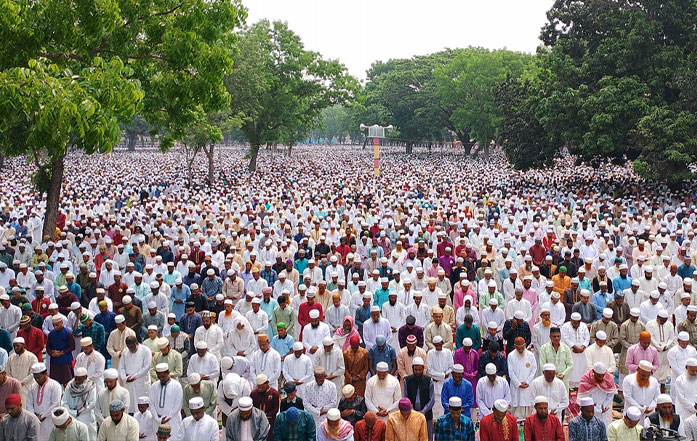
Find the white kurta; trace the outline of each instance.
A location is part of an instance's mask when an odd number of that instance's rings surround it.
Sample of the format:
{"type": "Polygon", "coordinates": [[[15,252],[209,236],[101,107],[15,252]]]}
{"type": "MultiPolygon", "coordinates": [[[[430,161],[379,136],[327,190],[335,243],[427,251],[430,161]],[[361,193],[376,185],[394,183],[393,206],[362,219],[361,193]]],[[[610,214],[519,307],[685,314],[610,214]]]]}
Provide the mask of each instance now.
{"type": "Polygon", "coordinates": [[[254,352],[251,358],[251,371],[252,378],[256,378],[256,376],[263,373],[267,376],[271,387],[278,389],[278,382],[281,372],[281,355],[274,349],[269,347],[269,348],[265,353],[260,349],[254,352]]]}
{"type": "Polygon", "coordinates": [[[208,347],[208,351],[219,359],[221,358],[221,350],[223,346],[223,330],[216,324],[211,324],[207,330],[204,326],[200,326],[196,329],[194,337],[194,344],[197,342],[202,341],[206,343],[208,347]]]}
{"type": "Polygon", "coordinates": [[[322,348],[322,340],[326,337],[331,337],[331,331],[328,325],[323,322],[319,322],[318,326],[315,328],[312,327],[312,322],[305,325],[303,329],[303,337],[302,342],[305,348],[308,353],[312,347],[322,348]]]}
{"type": "Polygon", "coordinates": [[[181,438],[180,428],[181,422],[181,413],[183,394],[182,387],[178,381],[171,379],[164,385],[159,381],[152,385],[149,392],[149,398],[150,402],[149,409],[155,418],[161,423],[163,418],[169,418],[169,421],[164,424],[169,424],[172,429],[170,441],[179,441],[181,438]]]}
{"type": "Polygon", "coordinates": [[[123,385],[129,392],[131,401],[130,406],[131,409],[136,409],[138,396],[147,395],[150,385],[150,378],[149,371],[151,366],[152,352],[144,345],[139,344],[135,353],[127,349],[123,351],[119,368],[119,374],[123,385]],[[133,381],[127,383],[127,377],[135,377],[133,381]]]}
{"type": "MultiPolygon", "coordinates": [[[[570,322],[566,322],[561,328],[561,332],[562,342],[569,346],[571,348],[574,346],[588,346],[590,339],[590,333],[587,327],[582,323],[575,329],[570,322]]],[[[568,378],[572,386],[576,386],[585,372],[587,371],[586,366],[586,358],[584,353],[574,353],[572,349],[571,353],[574,366],[572,371],[568,378]]]]}
{"type": "Polygon", "coordinates": [[[387,319],[391,327],[395,329],[392,333],[392,339],[391,344],[397,351],[399,350],[398,333],[399,328],[405,324],[406,316],[406,307],[397,301],[393,307],[389,301],[382,304],[382,316],[387,319]]]}
{"type": "Polygon", "coordinates": [[[606,345],[599,347],[594,343],[587,348],[584,353],[586,360],[586,370],[591,369],[596,362],[602,362],[603,364],[609,372],[614,373],[616,369],[615,357],[611,349],[606,345]]]}
{"type": "Polygon", "coordinates": [[[258,334],[263,334],[267,333],[269,323],[269,319],[267,313],[261,309],[257,312],[251,311],[247,312],[245,316],[254,331],[258,334]]]}
{"type": "Polygon", "coordinates": [[[305,391],[307,383],[313,380],[313,364],[311,359],[308,355],[302,354],[298,357],[293,354],[285,358],[283,365],[283,375],[286,381],[287,382],[299,380],[303,383],[297,386],[297,396],[304,400],[305,398],[305,391]]]}
{"type": "Polygon", "coordinates": [[[148,408],[146,411],[142,413],[138,411],[134,413],[134,417],[138,423],[139,427],[139,435],[145,435],[145,438],[140,438],[140,441],[156,441],[156,433],[159,426],[159,422],[156,419],[152,414],[148,408]]]}
{"type": "Polygon", "coordinates": [[[561,418],[561,412],[568,407],[569,403],[568,391],[563,381],[555,377],[552,382],[548,382],[542,375],[533,380],[531,385],[532,395],[536,397],[541,395],[547,397],[549,401],[548,406],[550,413],[554,412],[557,417],[561,418]]]}
{"type": "Polygon", "coordinates": [[[631,406],[636,406],[643,413],[639,423],[643,425],[643,422],[646,415],[645,412],[648,409],[655,409],[657,397],[660,393],[660,386],[658,381],[653,377],[649,377],[649,386],[645,388],[639,387],[636,378],[636,374],[629,374],[623,379],[624,407],[625,410],[631,406]]]}
{"type": "MultiPolygon", "coordinates": [[[[384,380],[380,380],[377,375],[370,378],[367,382],[365,394],[365,401],[367,409],[377,413],[381,408],[391,413],[398,409],[398,403],[402,396],[402,391],[399,380],[392,375],[388,374],[384,380]]],[[[387,417],[377,417],[383,421],[387,421],[387,417]]]]}
{"type": "Polygon", "coordinates": [[[219,383],[217,395],[218,399],[218,404],[222,413],[229,416],[231,412],[237,408],[239,399],[245,396],[249,396],[251,392],[251,387],[248,381],[235,373],[227,373],[222,381],[219,383]]]}
{"type": "MultiPolygon", "coordinates": [[[[595,415],[603,421],[607,427],[612,422],[612,401],[614,397],[614,393],[609,393],[596,386],[588,394],[584,395],[593,398],[594,403],[595,415]],[[604,409],[609,409],[605,412],[602,412],[604,409]]],[[[579,399],[582,397],[580,394],[579,399]]]]}
{"type": "Polygon", "coordinates": [[[479,408],[480,414],[482,417],[492,413],[492,409],[495,401],[499,399],[504,399],[509,403],[511,400],[511,392],[508,382],[503,377],[497,376],[493,383],[487,378],[483,378],[478,381],[476,391],[476,401],[479,408]]]}
{"type": "Polygon", "coordinates": [[[218,423],[211,416],[204,413],[202,418],[197,421],[193,416],[186,417],[182,422],[182,439],[185,440],[208,441],[219,441],[220,437],[218,423]]]}
{"type": "Polygon", "coordinates": [[[246,324],[246,319],[242,317],[239,317],[233,321],[233,330],[230,331],[225,339],[225,343],[222,349],[222,356],[235,356],[240,352],[244,352],[246,356],[250,356],[257,348],[257,339],[250,324],[246,324]],[[243,321],[244,319],[245,325],[241,330],[237,328],[237,324],[243,321]]]}
{"type": "Polygon", "coordinates": [[[667,355],[671,370],[671,379],[672,385],[670,389],[670,394],[675,404],[676,392],[675,382],[680,375],[685,372],[685,364],[687,359],[697,357],[697,350],[695,347],[688,344],[684,349],[678,343],[669,350],[667,355]]]}
{"type": "Polygon", "coordinates": [[[31,370],[31,366],[38,361],[36,356],[31,352],[25,349],[21,355],[16,354],[14,351],[9,356],[6,367],[6,371],[7,375],[20,381],[21,385],[21,393],[22,402],[26,409],[27,396],[30,389],[35,383],[31,370]]]}
{"type": "Polygon", "coordinates": [[[525,350],[522,354],[515,350],[508,355],[508,368],[511,384],[511,398],[510,405],[513,407],[520,407],[533,406],[535,397],[531,385],[537,374],[537,366],[533,352],[525,350]],[[527,383],[528,387],[524,389],[520,387],[522,383],[527,383]]]}
{"type": "Polygon", "coordinates": [[[651,335],[651,345],[658,351],[659,367],[653,375],[660,383],[665,383],[669,373],[668,352],[674,344],[675,335],[673,326],[668,320],[661,326],[655,318],[654,320],[647,321],[646,325],[646,329],[651,335]]]}
{"type": "Polygon", "coordinates": [[[676,413],[681,416],[681,419],[689,416],[695,414],[694,406],[695,398],[697,394],[697,376],[692,376],[687,372],[683,372],[675,381],[671,388],[676,390],[674,401],[676,413]]]}
{"type": "Polygon", "coordinates": [[[48,378],[42,387],[36,381],[29,390],[29,394],[27,399],[26,410],[34,414],[39,414],[43,419],[40,424],[39,433],[39,440],[48,440],[50,433],[54,426],[50,413],[56,407],[61,406],[62,392],[62,387],[57,381],[48,378]]]}
{"type": "Polygon", "coordinates": [[[105,388],[98,391],[97,402],[95,409],[95,415],[98,423],[100,424],[106,418],[110,416],[109,407],[110,402],[116,399],[120,400],[125,406],[125,412],[128,413],[130,408],[130,395],[127,389],[117,384],[112,390],[105,388]]]}
{"type": "Polygon", "coordinates": [[[440,349],[442,350],[430,349],[427,354],[427,371],[431,377],[434,383],[434,392],[438,398],[439,397],[445,380],[450,374],[454,364],[452,351],[440,349]]]}
{"type": "Polygon", "coordinates": [[[187,376],[193,373],[199,373],[202,377],[207,376],[210,381],[217,383],[219,375],[219,370],[220,366],[216,357],[207,351],[203,358],[198,355],[198,353],[191,356],[187,369],[187,376]]]}
{"type": "Polygon", "coordinates": [[[406,314],[414,316],[416,320],[416,325],[425,328],[429,324],[431,315],[430,312],[430,308],[426,304],[422,303],[418,305],[412,302],[407,306],[406,310],[406,314]]]}
{"type": "Polygon", "coordinates": [[[337,403],[341,396],[341,391],[344,385],[344,380],[345,364],[342,350],[334,345],[329,352],[325,351],[324,348],[318,350],[313,356],[313,366],[316,367],[320,366],[325,369],[327,376],[334,376],[337,377],[330,381],[336,386],[337,394],[337,403]]]}
{"type": "Polygon", "coordinates": [[[88,373],[88,378],[95,382],[98,391],[104,388],[104,378],[103,378],[106,362],[103,355],[95,350],[89,355],[82,352],[76,357],[75,368],[84,367],[88,373]]]}
{"type": "Polygon", "coordinates": [[[321,386],[314,381],[310,382],[306,388],[306,397],[303,402],[306,411],[307,411],[312,415],[316,426],[319,427],[319,424],[327,418],[327,414],[320,415],[322,409],[327,410],[337,407],[337,394],[335,385],[331,382],[325,380],[321,386]]]}

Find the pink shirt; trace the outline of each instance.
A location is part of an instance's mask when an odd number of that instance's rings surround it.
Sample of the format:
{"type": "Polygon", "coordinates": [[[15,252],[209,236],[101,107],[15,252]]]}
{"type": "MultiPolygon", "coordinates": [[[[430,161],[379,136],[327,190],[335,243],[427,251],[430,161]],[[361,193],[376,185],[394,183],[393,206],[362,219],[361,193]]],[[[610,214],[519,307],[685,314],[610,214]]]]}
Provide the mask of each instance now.
{"type": "Polygon", "coordinates": [[[630,373],[636,373],[640,361],[646,360],[652,363],[654,374],[659,367],[658,351],[653,346],[649,346],[648,349],[644,350],[640,343],[636,343],[627,350],[626,362],[626,366],[630,373]]]}

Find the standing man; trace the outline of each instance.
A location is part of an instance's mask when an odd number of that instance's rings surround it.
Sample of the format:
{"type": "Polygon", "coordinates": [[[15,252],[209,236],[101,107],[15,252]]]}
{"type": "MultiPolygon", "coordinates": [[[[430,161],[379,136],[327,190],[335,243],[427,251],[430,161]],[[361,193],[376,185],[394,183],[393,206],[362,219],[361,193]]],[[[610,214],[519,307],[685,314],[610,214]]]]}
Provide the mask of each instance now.
{"type": "Polygon", "coordinates": [[[562,341],[571,349],[573,365],[573,369],[569,376],[569,385],[572,389],[577,388],[580,379],[586,370],[586,358],[584,352],[589,344],[590,337],[590,333],[588,328],[585,324],[581,324],[581,317],[580,313],[576,312],[571,314],[571,320],[563,325],[561,329],[562,341]]]}
{"type": "Polygon", "coordinates": [[[34,414],[38,418],[40,423],[39,435],[38,440],[47,440],[53,428],[53,423],[51,417],[51,411],[56,407],[60,406],[62,394],[62,387],[56,380],[49,378],[45,364],[41,363],[37,363],[32,366],[32,371],[35,382],[32,386],[29,391],[26,408],[30,412],[34,414]]]}
{"type": "MultiPolygon", "coordinates": [[[[504,399],[498,399],[493,404],[491,412],[483,417],[480,422],[480,441],[517,441],[519,437],[516,418],[508,412],[508,402],[504,399]]],[[[483,384],[480,380],[479,384],[483,384]]]]}
{"type": "Polygon", "coordinates": [[[123,352],[121,362],[119,365],[119,372],[122,384],[129,392],[131,401],[129,404],[129,409],[136,409],[138,396],[148,393],[150,386],[150,377],[149,372],[152,356],[151,351],[144,345],[138,343],[136,337],[131,336],[126,338],[126,344],[127,350],[123,352]]]}
{"type": "Polygon", "coordinates": [[[239,399],[239,407],[231,412],[227,420],[225,428],[225,437],[226,441],[266,441],[270,430],[268,421],[264,412],[258,409],[253,406],[253,400],[249,397],[243,397],[239,399]]]}
{"type": "Polygon", "coordinates": [[[428,439],[431,440],[433,431],[433,413],[432,409],[435,403],[434,390],[433,383],[429,377],[423,374],[425,368],[423,359],[419,357],[415,357],[413,361],[413,374],[406,377],[404,381],[404,397],[408,398],[413,405],[414,410],[424,415],[426,420],[428,435],[428,439]]]}
{"type": "Polygon", "coordinates": [[[169,366],[165,363],[160,363],[155,368],[159,381],[153,384],[149,391],[150,409],[154,417],[161,424],[169,424],[172,428],[172,441],[180,441],[181,411],[182,407],[183,391],[180,383],[171,378],[169,370],[169,366]]]}

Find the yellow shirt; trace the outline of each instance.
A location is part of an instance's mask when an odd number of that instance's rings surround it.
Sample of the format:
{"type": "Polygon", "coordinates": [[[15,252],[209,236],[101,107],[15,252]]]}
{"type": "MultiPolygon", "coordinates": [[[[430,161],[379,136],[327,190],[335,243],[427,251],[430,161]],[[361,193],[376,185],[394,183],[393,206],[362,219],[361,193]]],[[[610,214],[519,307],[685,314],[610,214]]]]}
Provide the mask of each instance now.
{"type": "Polygon", "coordinates": [[[607,429],[607,433],[608,441],[640,441],[640,435],[642,428],[642,426],[638,424],[634,427],[630,429],[625,425],[624,419],[620,419],[613,422],[609,425],[607,429]]]}
{"type": "Polygon", "coordinates": [[[407,419],[403,418],[400,411],[392,412],[388,417],[385,437],[385,441],[428,441],[428,434],[426,420],[424,415],[413,410],[407,419]]]}

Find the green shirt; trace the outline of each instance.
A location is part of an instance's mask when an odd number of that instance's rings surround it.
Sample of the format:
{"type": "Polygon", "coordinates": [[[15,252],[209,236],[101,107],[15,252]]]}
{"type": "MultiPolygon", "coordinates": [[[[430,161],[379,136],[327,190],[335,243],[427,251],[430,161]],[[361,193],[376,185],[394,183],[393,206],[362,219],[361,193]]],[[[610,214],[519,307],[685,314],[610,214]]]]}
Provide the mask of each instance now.
{"type": "Polygon", "coordinates": [[[212,381],[206,380],[201,380],[200,392],[196,393],[190,383],[183,388],[183,395],[182,408],[187,416],[191,416],[191,412],[189,408],[189,400],[194,397],[200,397],[203,399],[206,413],[212,417],[217,418],[215,413],[217,404],[217,397],[216,388],[212,381]]]}
{"type": "Polygon", "coordinates": [[[551,363],[555,365],[557,374],[561,374],[564,375],[563,380],[568,390],[568,379],[570,374],[573,369],[573,362],[570,348],[565,344],[561,342],[559,344],[559,349],[555,351],[551,342],[547,342],[540,348],[539,359],[539,366],[542,366],[547,363],[551,363]]]}
{"type": "Polygon", "coordinates": [[[286,305],[286,307],[282,308],[279,306],[275,308],[272,314],[272,326],[273,336],[277,335],[277,324],[281,322],[286,324],[287,335],[294,336],[295,313],[293,309],[290,305],[286,305]]]}

